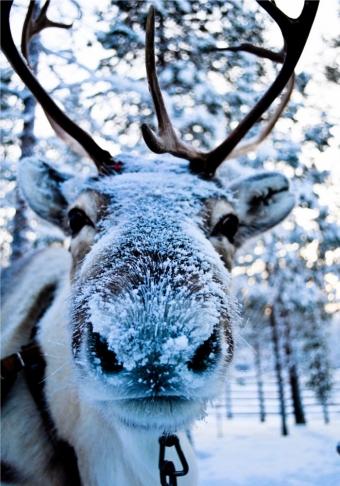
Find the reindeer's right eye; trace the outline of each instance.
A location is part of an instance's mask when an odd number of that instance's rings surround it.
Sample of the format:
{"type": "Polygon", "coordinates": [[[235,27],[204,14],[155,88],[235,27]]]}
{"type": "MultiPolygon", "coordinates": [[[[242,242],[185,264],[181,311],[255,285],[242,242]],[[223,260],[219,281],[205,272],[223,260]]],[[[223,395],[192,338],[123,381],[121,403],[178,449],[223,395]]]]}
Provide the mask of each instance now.
{"type": "Polygon", "coordinates": [[[238,229],[239,223],[238,217],[235,215],[230,213],[222,217],[218,223],[217,223],[212,232],[211,235],[212,236],[222,235],[228,238],[231,243],[234,243],[234,237],[238,229]]]}
{"type": "Polygon", "coordinates": [[[89,225],[93,227],[94,227],[94,225],[90,219],[82,209],[78,208],[74,208],[69,211],[68,215],[69,221],[69,225],[71,230],[72,236],[74,236],[79,233],[79,232],[84,226],[89,225]]]}

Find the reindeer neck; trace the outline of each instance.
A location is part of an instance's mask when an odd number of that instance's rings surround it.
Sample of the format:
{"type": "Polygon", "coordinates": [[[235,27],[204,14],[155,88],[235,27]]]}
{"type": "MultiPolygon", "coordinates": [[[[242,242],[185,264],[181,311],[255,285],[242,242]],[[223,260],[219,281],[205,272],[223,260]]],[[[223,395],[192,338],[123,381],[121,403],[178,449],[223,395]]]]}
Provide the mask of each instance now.
{"type": "MultiPolygon", "coordinates": [[[[58,294],[46,319],[42,319],[39,340],[46,353],[46,376],[45,389],[46,401],[49,405],[49,410],[59,436],[74,448],[83,485],[112,486],[112,478],[115,478],[115,484],[137,486],[160,486],[160,477],[158,465],[159,457],[159,432],[129,428],[120,424],[113,413],[109,421],[103,417],[99,409],[87,401],[85,397],[79,395],[77,379],[72,361],[67,317],[62,309],[69,293],[69,287],[65,286],[58,294]]],[[[177,434],[189,466],[189,474],[180,480],[180,486],[191,486],[197,484],[197,477],[194,453],[185,431],[178,431],[177,434]]],[[[176,451],[172,448],[167,450],[166,459],[172,460],[177,468],[181,468],[176,451]]]]}

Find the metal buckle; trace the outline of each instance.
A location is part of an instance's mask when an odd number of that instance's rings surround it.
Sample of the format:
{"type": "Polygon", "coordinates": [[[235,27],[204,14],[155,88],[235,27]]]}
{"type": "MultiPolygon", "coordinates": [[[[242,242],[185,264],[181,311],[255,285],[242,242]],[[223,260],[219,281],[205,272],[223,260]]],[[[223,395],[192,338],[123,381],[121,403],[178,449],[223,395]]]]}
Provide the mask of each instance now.
{"type": "Polygon", "coordinates": [[[189,467],[183,452],[181,448],[179,438],[175,435],[164,435],[159,438],[160,449],[159,464],[161,486],[177,486],[177,477],[185,476],[189,472],[189,467]],[[175,470],[174,462],[165,460],[165,448],[174,446],[175,448],[181,463],[183,469],[178,471],[175,470]],[[170,482],[167,482],[167,478],[169,478],[170,482]]]}

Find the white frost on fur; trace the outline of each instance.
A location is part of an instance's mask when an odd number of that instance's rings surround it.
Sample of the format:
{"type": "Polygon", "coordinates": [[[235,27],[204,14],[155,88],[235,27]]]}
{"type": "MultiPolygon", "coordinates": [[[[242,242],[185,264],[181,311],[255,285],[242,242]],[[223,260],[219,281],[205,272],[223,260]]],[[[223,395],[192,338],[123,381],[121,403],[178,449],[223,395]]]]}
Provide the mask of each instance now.
{"type": "MultiPolygon", "coordinates": [[[[116,209],[102,224],[100,233],[90,253],[86,256],[78,276],[79,280],[75,288],[76,307],[86,309],[87,320],[91,323],[93,331],[101,335],[107,342],[109,349],[115,352],[118,362],[124,366],[124,372],[117,375],[103,375],[98,364],[97,372],[101,380],[116,388],[114,396],[153,396],[155,383],[148,375],[149,370],[158,370],[158,378],[165,382],[158,394],[208,398],[209,394],[215,395],[218,388],[213,379],[211,385],[199,374],[188,371],[187,364],[193,357],[198,347],[204,343],[221,324],[221,315],[227,316],[233,326],[237,325],[239,317],[236,301],[230,290],[230,275],[200,226],[200,214],[204,209],[204,201],[212,197],[226,197],[225,190],[221,191],[209,181],[205,181],[183,171],[183,163],[175,164],[175,169],[158,172],[158,165],[153,162],[154,172],[129,173],[94,184],[96,189],[114,199],[116,209]]],[[[222,354],[225,358],[230,351],[222,339],[222,354]]]]}

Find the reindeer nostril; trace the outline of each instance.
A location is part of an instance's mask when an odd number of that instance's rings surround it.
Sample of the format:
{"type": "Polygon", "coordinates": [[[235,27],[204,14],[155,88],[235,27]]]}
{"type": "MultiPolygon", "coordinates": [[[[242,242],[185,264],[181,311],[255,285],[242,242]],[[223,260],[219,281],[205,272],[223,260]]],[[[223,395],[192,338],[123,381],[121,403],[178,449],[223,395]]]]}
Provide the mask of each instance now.
{"type": "Polygon", "coordinates": [[[117,357],[115,352],[109,349],[107,343],[106,339],[102,337],[99,333],[93,332],[90,339],[90,348],[92,356],[99,359],[101,368],[104,373],[115,373],[119,372],[123,370],[123,366],[118,362],[117,357]]]}
{"type": "Polygon", "coordinates": [[[193,357],[187,364],[189,370],[197,372],[202,372],[206,370],[211,366],[215,364],[220,353],[220,346],[218,332],[216,328],[210,337],[199,346],[196,351],[193,357]]]}

